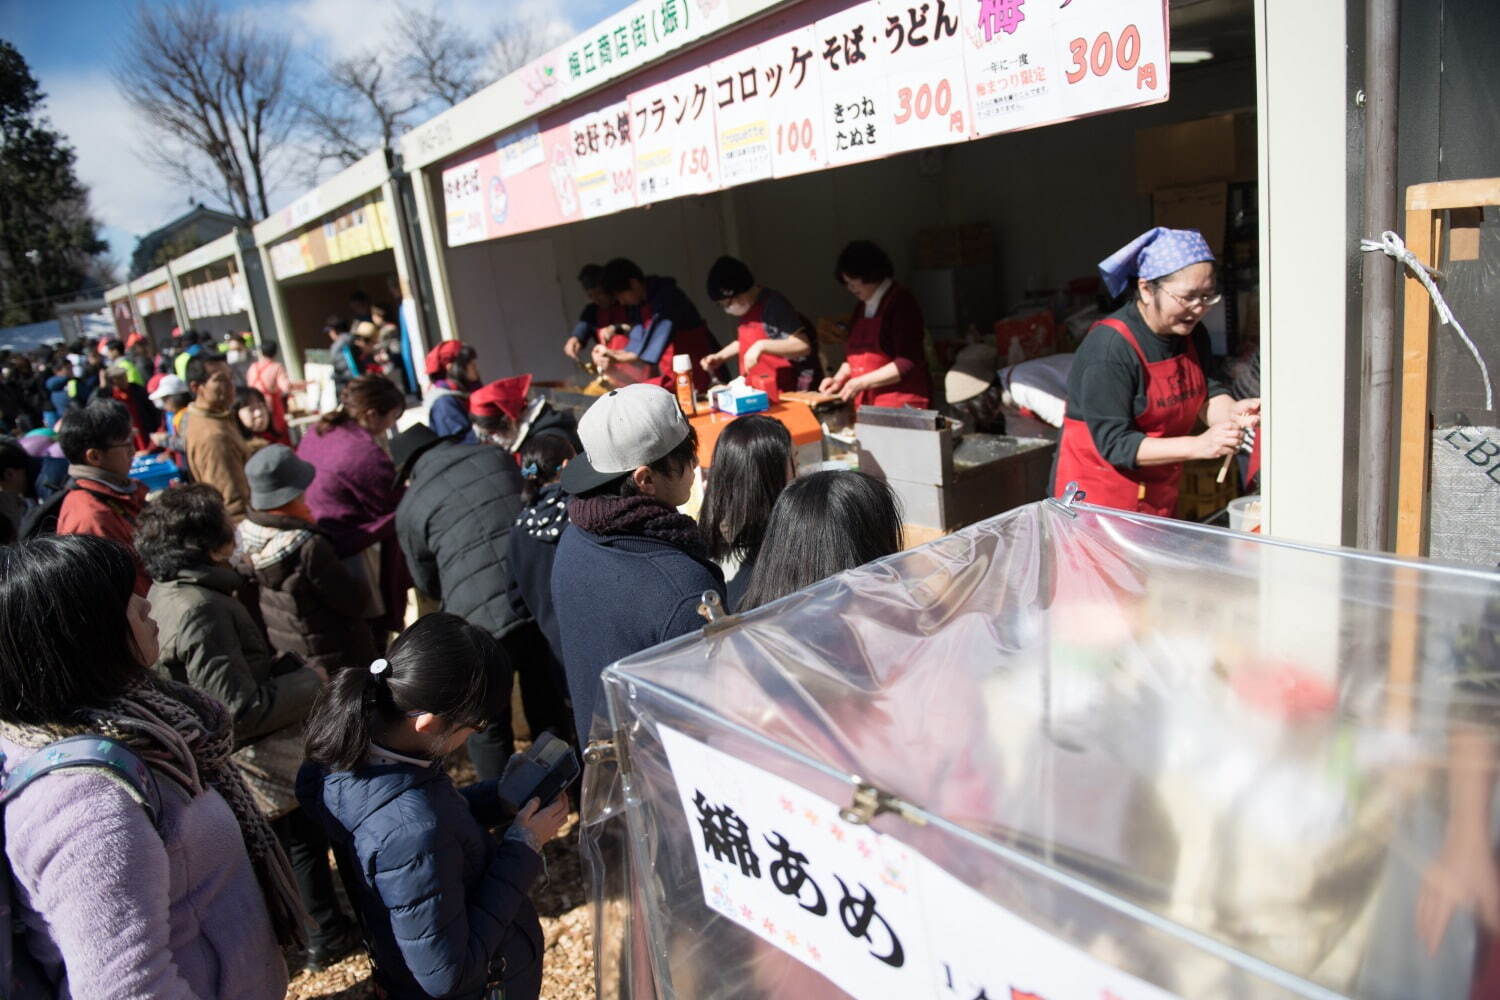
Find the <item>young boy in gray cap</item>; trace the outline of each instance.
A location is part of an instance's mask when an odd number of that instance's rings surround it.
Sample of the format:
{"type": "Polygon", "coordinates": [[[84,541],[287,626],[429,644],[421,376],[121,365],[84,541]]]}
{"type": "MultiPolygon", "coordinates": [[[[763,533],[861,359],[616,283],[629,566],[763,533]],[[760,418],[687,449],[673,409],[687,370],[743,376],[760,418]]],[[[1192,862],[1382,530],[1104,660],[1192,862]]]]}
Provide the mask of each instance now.
{"type": "Polygon", "coordinates": [[[583,416],[577,429],[585,451],[566,464],[562,477],[570,524],[559,541],[551,586],[561,633],[563,658],[580,739],[587,741],[598,702],[602,670],[615,661],[697,629],[704,624],[696,610],[705,591],[726,595],[722,572],[708,558],[695,521],[676,510],[690,498],[697,463],[697,439],[672,394],[657,385],[639,384],[616,389],[599,398],[583,416]]]}

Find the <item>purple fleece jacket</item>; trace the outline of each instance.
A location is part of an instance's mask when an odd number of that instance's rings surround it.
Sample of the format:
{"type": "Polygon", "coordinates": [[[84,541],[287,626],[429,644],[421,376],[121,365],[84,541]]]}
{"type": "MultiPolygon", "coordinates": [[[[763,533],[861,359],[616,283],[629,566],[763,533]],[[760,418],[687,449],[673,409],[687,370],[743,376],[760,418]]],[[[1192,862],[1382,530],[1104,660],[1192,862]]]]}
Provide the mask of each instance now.
{"type": "Polygon", "coordinates": [[[394,537],[394,514],[403,492],[395,483],[396,471],[389,456],[364,429],[349,421],[320,433],[316,426],[307,431],[297,449],[298,456],[316,468],[316,477],[304,496],[306,502],[321,528],[330,535],[341,559],[362,551],[371,545],[394,537]]]}
{"type": "MultiPolygon", "coordinates": [[[[61,987],[59,996],[93,1000],[282,1000],[288,985],[287,971],[237,823],[226,801],[212,789],[192,800],[172,780],[160,778],[164,814],[160,833],[123,785],[94,771],[72,770],[40,777],[4,809],[6,847],[17,889],[17,911],[26,928],[26,946],[61,987]]],[[[8,771],[33,752],[0,739],[8,771]]]]}

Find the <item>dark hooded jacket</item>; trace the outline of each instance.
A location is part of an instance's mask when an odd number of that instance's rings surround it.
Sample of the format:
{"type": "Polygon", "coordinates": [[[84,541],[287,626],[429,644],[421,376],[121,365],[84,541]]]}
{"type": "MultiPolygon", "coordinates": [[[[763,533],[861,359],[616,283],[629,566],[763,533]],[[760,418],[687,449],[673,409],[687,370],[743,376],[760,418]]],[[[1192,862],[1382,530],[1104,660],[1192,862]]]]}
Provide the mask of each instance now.
{"type": "Polygon", "coordinates": [[[431,997],[479,999],[490,980],[502,980],[507,1000],[534,1000],[539,994],[544,946],[539,919],[527,893],[542,870],[542,858],[517,839],[498,841],[485,829],[506,820],[493,781],[457,790],[440,766],[400,762],[368,763],[352,771],[331,772],[311,761],[297,775],[297,796],[307,815],[328,834],[346,891],[363,927],[380,984],[392,1000],[417,1000],[431,997]]]}
{"type": "Polygon", "coordinates": [[[290,517],[252,510],[238,528],[240,550],[248,560],[259,587],[259,605],[270,640],[276,649],[298,653],[304,661],[332,672],[350,666],[366,668],[375,656],[374,642],[364,619],[367,612],[367,585],[355,578],[337,556],[329,538],[312,524],[290,517]]]}
{"type": "Polygon", "coordinates": [[[501,638],[524,622],[510,601],[509,533],[520,509],[523,482],[512,455],[501,448],[444,441],[421,454],[413,465],[409,486],[396,511],[396,535],[416,585],[422,593],[441,602],[443,610],[457,615],[501,638]]]}

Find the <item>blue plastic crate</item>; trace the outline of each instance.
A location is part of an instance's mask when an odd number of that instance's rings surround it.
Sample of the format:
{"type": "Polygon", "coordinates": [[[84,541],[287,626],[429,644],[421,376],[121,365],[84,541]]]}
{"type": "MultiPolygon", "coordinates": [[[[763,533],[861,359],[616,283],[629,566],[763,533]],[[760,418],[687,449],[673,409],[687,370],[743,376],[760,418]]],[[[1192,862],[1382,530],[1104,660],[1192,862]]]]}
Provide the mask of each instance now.
{"type": "Polygon", "coordinates": [[[143,483],[150,492],[155,492],[181,480],[183,472],[169,458],[138,458],[131,464],[130,477],[143,483]]]}

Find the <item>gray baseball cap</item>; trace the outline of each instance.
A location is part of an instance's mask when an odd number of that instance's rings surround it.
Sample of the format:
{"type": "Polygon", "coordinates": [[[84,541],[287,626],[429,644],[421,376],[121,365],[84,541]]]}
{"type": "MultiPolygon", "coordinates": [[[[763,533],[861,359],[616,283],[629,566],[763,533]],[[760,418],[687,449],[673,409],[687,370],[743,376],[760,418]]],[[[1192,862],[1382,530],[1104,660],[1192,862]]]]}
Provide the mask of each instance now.
{"type": "Polygon", "coordinates": [[[564,467],[561,479],[564,490],[574,496],[594,490],[664,457],[688,436],[690,428],[674,395],[658,385],[642,383],[611,390],[594,402],[579,421],[577,432],[585,450],[564,467]]]}
{"type": "Polygon", "coordinates": [[[259,451],[246,462],[245,471],[251,489],[250,506],[256,510],[268,510],[280,507],[294,500],[305,492],[315,478],[315,467],[298,457],[292,449],[283,445],[269,445],[259,451]]]}

